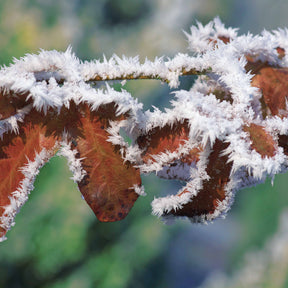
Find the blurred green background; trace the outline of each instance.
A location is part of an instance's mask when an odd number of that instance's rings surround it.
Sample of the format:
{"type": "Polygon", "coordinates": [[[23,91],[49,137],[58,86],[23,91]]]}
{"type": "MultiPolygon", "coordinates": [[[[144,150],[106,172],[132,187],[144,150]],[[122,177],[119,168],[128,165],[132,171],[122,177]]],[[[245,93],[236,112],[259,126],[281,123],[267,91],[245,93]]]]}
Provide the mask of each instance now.
{"type": "MultiPolygon", "coordinates": [[[[273,188],[268,180],[265,184],[239,192],[227,218],[206,226],[194,225],[186,221],[178,221],[169,227],[151,214],[151,202],[156,195],[175,193],[179,187],[177,183],[161,180],[151,175],[142,178],[148,195],[139,199],[125,220],[114,223],[100,223],[86,204],[72,180],[64,159],[55,157],[42,169],[30,198],[16,218],[16,226],[7,234],[8,240],[0,244],[0,287],[18,288],[27,287],[52,288],[93,287],[137,287],[182,288],[198,287],[204,283],[209,287],[223,287],[213,275],[221,273],[222,278],[231,279],[227,287],[251,287],[234,281],[233,275],[245,268],[245,260],[251,251],[266,251],[269,239],[275,239],[281,213],[288,206],[287,175],[276,176],[273,188]]],[[[240,33],[259,33],[265,28],[269,30],[288,26],[288,1],[246,0],[121,0],[101,0],[97,1],[81,0],[0,0],[0,64],[7,65],[13,61],[13,57],[19,58],[27,53],[37,53],[40,48],[64,50],[71,44],[76,55],[82,60],[109,57],[113,54],[131,56],[139,55],[141,60],[163,55],[172,56],[179,52],[186,52],[187,43],[182,30],[188,31],[196,19],[205,24],[218,14],[227,26],[239,27],[240,33]]],[[[151,105],[168,106],[171,96],[167,86],[156,81],[131,81],[124,86],[149,109],[151,105]]],[[[281,283],[270,286],[264,280],[262,287],[286,287],[288,271],[285,266],[281,283]]],[[[188,88],[194,79],[186,79],[181,86],[188,88]]],[[[257,274],[253,268],[251,274],[257,274]]]]}

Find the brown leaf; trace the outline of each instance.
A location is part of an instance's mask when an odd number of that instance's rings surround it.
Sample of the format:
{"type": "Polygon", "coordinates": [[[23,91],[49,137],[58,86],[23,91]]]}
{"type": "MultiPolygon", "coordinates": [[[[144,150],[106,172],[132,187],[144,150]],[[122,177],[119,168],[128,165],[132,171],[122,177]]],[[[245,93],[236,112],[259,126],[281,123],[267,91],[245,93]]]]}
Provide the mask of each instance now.
{"type": "Polygon", "coordinates": [[[174,179],[187,182],[191,180],[191,169],[196,167],[196,165],[199,160],[200,153],[203,149],[196,147],[191,149],[190,149],[188,153],[183,155],[180,155],[177,159],[176,157],[169,162],[162,165],[163,169],[159,171],[157,171],[157,176],[161,178],[168,179],[174,179]]]}
{"type": "MultiPolygon", "coordinates": [[[[82,118],[87,116],[85,115],[89,109],[88,104],[77,104],[73,101],[69,102],[69,107],[62,106],[60,111],[58,112],[54,109],[51,108],[48,110],[46,115],[42,115],[42,122],[46,127],[46,135],[52,135],[57,138],[61,140],[64,131],[69,140],[74,139],[78,137],[84,137],[82,134],[83,129],[82,124],[82,118]]],[[[97,111],[97,116],[104,123],[105,127],[108,127],[109,121],[113,121],[123,119],[124,115],[117,116],[116,113],[117,108],[114,102],[106,104],[99,107],[97,111]]]]}
{"type": "Polygon", "coordinates": [[[0,227],[0,238],[3,238],[6,234],[7,232],[4,228],[0,227]]]}
{"type": "Polygon", "coordinates": [[[81,162],[83,167],[87,174],[79,184],[79,188],[85,199],[99,220],[104,222],[121,220],[126,217],[139,195],[135,191],[135,187],[141,187],[141,180],[139,170],[134,168],[130,163],[124,163],[119,150],[109,142],[107,140],[109,135],[106,130],[109,126],[110,114],[104,115],[102,111],[113,111],[107,106],[101,108],[99,112],[90,112],[88,106],[84,111],[85,116],[81,116],[81,125],[82,129],[81,134],[74,140],[77,144],[75,148],[80,153],[76,156],[83,159],[81,162]]]}
{"type": "Polygon", "coordinates": [[[189,125],[187,120],[181,121],[177,121],[171,125],[166,125],[162,127],[156,127],[152,129],[145,134],[138,137],[137,142],[139,146],[143,151],[142,155],[142,159],[144,163],[144,170],[154,169],[153,163],[162,164],[162,169],[157,171],[157,176],[161,178],[170,179],[176,179],[182,181],[189,181],[191,177],[190,172],[191,165],[195,166],[199,159],[200,152],[203,151],[201,145],[189,149],[187,145],[182,151],[183,144],[184,146],[189,139],[189,125]],[[163,163],[161,159],[163,153],[167,155],[172,155],[176,152],[173,157],[163,158],[163,163]],[[152,164],[151,168],[148,167],[152,164]]]}
{"type": "Polygon", "coordinates": [[[248,126],[243,126],[243,130],[249,134],[251,142],[251,148],[256,150],[261,156],[263,159],[266,155],[268,157],[272,157],[274,156],[276,152],[276,148],[275,148],[277,144],[274,140],[272,136],[265,131],[264,127],[252,123],[248,126]]]}
{"type": "Polygon", "coordinates": [[[6,92],[0,90],[0,120],[2,120],[16,114],[18,110],[22,108],[31,103],[31,100],[26,100],[28,93],[21,94],[17,94],[12,91],[6,92]]]}
{"type": "Polygon", "coordinates": [[[43,148],[50,150],[55,144],[55,139],[45,137],[45,129],[39,125],[33,125],[32,126],[30,122],[27,126],[22,126],[20,130],[19,135],[11,134],[5,134],[0,144],[0,200],[1,206],[7,201],[6,192],[10,193],[16,190],[19,185],[20,181],[24,179],[24,175],[22,173],[19,169],[24,166],[27,162],[27,158],[32,161],[35,157],[36,153],[40,153],[43,148]]]}
{"type": "Polygon", "coordinates": [[[278,142],[279,146],[283,148],[285,155],[287,155],[288,157],[288,135],[278,135],[278,142]]]}
{"type": "Polygon", "coordinates": [[[231,93],[228,92],[219,88],[220,89],[215,89],[210,91],[210,93],[213,93],[217,99],[218,99],[222,102],[223,101],[227,101],[231,103],[232,105],[233,103],[233,99],[231,93]]]}
{"type": "MultiPolygon", "coordinates": [[[[31,121],[26,121],[25,124],[20,125],[19,134],[9,133],[3,135],[3,138],[0,144],[0,216],[2,216],[5,210],[4,206],[10,205],[10,199],[9,199],[16,190],[21,187],[21,181],[23,181],[25,177],[21,170],[29,161],[34,161],[36,154],[41,152],[44,148],[49,151],[55,148],[54,153],[56,153],[56,147],[55,149],[56,140],[54,137],[45,137],[45,128],[39,124],[32,123],[31,121]]],[[[2,228],[2,232],[0,232],[0,236],[6,234],[5,229],[2,228]]]]}
{"type": "Polygon", "coordinates": [[[252,74],[256,74],[262,69],[267,67],[271,67],[267,62],[263,62],[259,60],[256,61],[253,56],[249,55],[246,55],[247,65],[246,63],[245,69],[246,71],[251,73],[252,74]]]}
{"type": "Polygon", "coordinates": [[[287,116],[286,98],[288,95],[288,68],[282,68],[266,67],[265,65],[259,69],[258,69],[257,73],[252,79],[252,86],[259,88],[263,95],[262,107],[262,111],[264,118],[267,115],[272,114],[273,116],[278,115],[279,117],[283,116],[287,116]]]}
{"type": "MultiPolygon", "coordinates": [[[[206,171],[210,178],[209,180],[204,180],[202,184],[202,189],[198,191],[197,195],[192,198],[190,202],[186,204],[180,209],[175,210],[171,210],[167,215],[171,214],[177,216],[186,216],[191,218],[195,217],[195,221],[197,221],[197,217],[201,216],[205,218],[210,214],[214,213],[220,202],[222,202],[226,197],[225,189],[228,182],[232,166],[231,162],[228,163],[228,155],[222,155],[223,151],[227,148],[229,144],[221,141],[217,139],[213,146],[213,150],[209,156],[206,171]]],[[[179,197],[188,191],[184,190],[183,192],[178,195],[179,197]]]]}
{"type": "Polygon", "coordinates": [[[80,119],[82,118],[81,111],[82,104],[77,105],[72,100],[69,104],[69,107],[62,106],[59,112],[55,111],[55,109],[51,108],[47,111],[47,114],[42,116],[42,122],[46,127],[46,135],[52,135],[58,139],[62,138],[64,131],[68,139],[79,136],[81,133],[81,126],[82,124],[80,119]]]}
{"type": "Polygon", "coordinates": [[[143,163],[148,163],[148,161],[155,161],[154,156],[164,152],[169,151],[170,154],[174,152],[189,139],[189,129],[188,122],[184,121],[183,123],[177,122],[172,125],[168,125],[168,124],[163,127],[158,127],[154,128],[147,133],[138,137],[137,142],[140,148],[145,150],[142,156],[143,163]]]}

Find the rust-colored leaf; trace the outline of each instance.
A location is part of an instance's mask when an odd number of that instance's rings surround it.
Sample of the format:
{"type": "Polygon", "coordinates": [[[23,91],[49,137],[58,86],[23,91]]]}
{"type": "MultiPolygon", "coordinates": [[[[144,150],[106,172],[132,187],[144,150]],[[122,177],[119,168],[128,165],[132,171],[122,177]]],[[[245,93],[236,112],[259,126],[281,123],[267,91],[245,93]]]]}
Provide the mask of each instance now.
{"type": "Polygon", "coordinates": [[[246,71],[251,73],[252,74],[256,74],[262,69],[267,67],[271,67],[267,62],[263,62],[259,60],[255,61],[253,57],[250,55],[246,55],[247,63],[245,67],[245,69],[246,71]]]}
{"type": "Polygon", "coordinates": [[[283,148],[285,155],[287,155],[288,157],[288,135],[278,135],[278,142],[279,146],[283,148]]]}
{"type": "Polygon", "coordinates": [[[170,154],[174,152],[189,139],[189,129],[188,122],[184,121],[183,123],[177,122],[172,125],[168,125],[168,124],[163,127],[157,127],[153,129],[146,134],[138,137],[137,142],[140,148],[145,150],[142,156],[142,160],[146,163],[150,160],[151,161],[155,161],[153,157],[155,155],[169,151],[170,154]]]}
{"type": "Polygon", "coordinates": [[[77,144],[75,148],[79,152],[77,156],[84,159],[81,162],[87,174],[79,184],[79,188],[85,199],[99,220],[104,222],[121,220],[126,217],[138,197],[135,188],[141,186],[141,180],[139,170],[134,168],[130,163],[124,163],[119,150],[109,142],[107,140],[109,135],[106,130],[109,126],[110,115],[108,113],[105,118],[103,112],[104,106],[99,112],[90,112],[88,106],[84,114],[86,115],[81,118],[81,124],[82,130],[80,135],[75,139],[77,144]]]}
{"type": "MultiPolygon", "coordinates": [[[[195,217],[195,221],[197,221],[197,217],[201,216],[205,218],[210,214],[214,213],[220,202],[222,202],[226,197],[225,189],[228,182],[232,166],[231,162],[228,163],[228,156],[222,154],[224,150],[228,147],[229,143],[225,143],[217,139],[213,146],[213,150],[209,156],[206,171],[210,178],[209,180],[204,180],[202,184],[202,189],[198,191],[197,195],[191,199],[192,200],[181,208],[182,209],[172,210],[168,213],[177,216],[186,216],[191,218],[195,217]]],[[[178,195],[180,198],[183,193],[188,193],[185,189],[183,192],[178,195]]]]}
{"type": "Polygon", "coordinates": [[[0,227],[0,238],[3,238],[6,234],[7,232],[4,228],[0,227]]]}
{"type": "MultiPolygon", "coordinates": [[[[51,151],[54,146],[55,148],[56,141],[54,137],[45,137],[45,127],[27,120],[27,123],[20,125],[19,134],[9,133],[4,134],[0,146],[0,216],[2,216],[5,210],[5,206],[10,205],[10,201],[9,197],[11,197],[13,192],[14,192],[21,187],[21,181],[23,181],[25,177],[21,170],[30,161],[34,161],[36,154],[41,152],[44,148],[48,151],[51,151]]],[[[5,230],[3,227],[0,232],[0,236],[5,234],[5,230]]]]}
{"type": "Polygon", "coordinates": [[[244,125],[243,130],[248,133],[251,141],[251,148],[256,150],[261,156],[263,159],[266,155],[268,157],[272,157],[275,155],[276,151],[275,146],[276,148],[276,144],[272,136],[265,131],[264,127],[261,126],[253,123],[252,122],[249,126],[245,126],[244,125]]]}
{"type": "MultiPolygon", "coordinates": [[[[84,137],[82,134],[83,129],[82,124],[82,118],[87,116],[85,114],[89,109],[87,104],[77,104],[73,101],[69,102],[69,107],[62,106],[59,112],[55,111],[55,109],[51,108],[47,111],[47,115],[42,115],[42,122],[46,127],[46,135],[52,135],[58,139],[62,137],[64,131],[69,140],[74,139],[78,137],[84,137]]],[[[112,103],[106,104],[99,107],[97,114],[106,127],[108,127],[110,121],[120,120],[125,115],[116,115],[117,106],[113,101],[112,103]]]]}
{"type": "Polygon", "coordinates": [[[204,151],[203,150],[202,147],[196,147],[192,149],[191,149],[188,154],[182,157],[181,156],[181,161],[182,163],[186,163],[190,165],[193,163],[195,163],[199,161],[200,152],[204,151]]]}
{"type": "Polygon", "coordinates": [[[43,115],[42,122],[46,127],[46,135],[52,135],[58,139],[62,138],[64,131],[69,139],[75,137],[79,136],[81,133],[81,120],[80,120],[83,115],[81,115],[82,104],[76,105],[74,101],[69,102],[69,107],[62,106],[60,111],[58,112],[51,108],[48,110],[46,115],[43,115]]]}
{"type": "Polygon", "coordinates": [[[31,103],[31,100],[27,101],[26,99],[28,95],[28,93],[20,94],[13,93],[13,91],[5,92],[0,90],[0,120],[2,120],[16,114],[18,110],[31,103]]]}
{"type": "Polygon", "coordinates": [[[190,172],[191,166],[195,166],[199,159],[200,152],[203,151],[201,145],[189,149],[186,142],[189,140],[189,125],[187,120],[182,122],[178,121],[171,125],[166,125],[162,127],[156,127],[152,129],[146,134],[138,137],[137,142],[140,148],[144,151],[142,154],[142,159],[144,163],[144,170],[154,169],[153,164],[157,162],[157,167],[162,164],[162,169],[157,171],[157,176],[161,178],[170,179],[175,179],[183,181],[189,181],[191,177],[190,172]],[[162,155],[166,154],[166,156],[162,155]]]}
{"type": "Polygon", "coordinates": [[[263,115],[264,117],[269,114],[281,116],[287,116],[286,98],[288,95],[288,68],[282,68],[266,67],[265,64],[262,68],[258,69],[257,73],[252,79],[252,85],[259,88],[262,93],[263,97],[262,105],[263,115]]]}
{"type": "Polygon", "coordinates": [[[229,43],[231,39],[229,37],[223,36],[219,35],[221,36],[217,36],[219,37],[217,38],[226,44],[229,43]]]}
{"type": "Polygon", "coordinates": [[[11,134],[5,134],[0,144],[0,202],[0,206],[7,204],[7,198],[6,192],[10,193],[16,190],[19,185],[20,181],[24,179],[24,177],[22,173],[19,169],[24,166],[27,162],[27,158],[31,160],[31,161],[35,158],[35,154],[40,152],[43,148],[50,150],[55,144],[55,139],[44,137],[45,129],[39,125],[33,125],[33,127],[30,123],[26,126],[23,126],[20,131],[19,135],[11,134]]]}

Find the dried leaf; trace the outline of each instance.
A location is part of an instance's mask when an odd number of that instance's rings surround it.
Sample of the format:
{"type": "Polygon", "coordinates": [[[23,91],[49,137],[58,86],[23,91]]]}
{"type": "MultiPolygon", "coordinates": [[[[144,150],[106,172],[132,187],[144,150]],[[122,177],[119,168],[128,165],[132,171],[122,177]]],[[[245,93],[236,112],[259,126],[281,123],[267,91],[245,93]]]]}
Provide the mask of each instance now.
{"type": "Polygon", "coordinates": [[[200,153],[203,149],[196,147],[190,150],[187,154],[179,156],[179,158],[177,159],[172,159],[170,163],[163,165],[163,169],[161,171],[157,172],[157,176],[166,179],[174,179],[182,181],[187,181],[191,180],[191,170],[192,168],[196,168],[196,165],[199,160],[200,153]]]}
{"type": "Polygon", "coordinates": [[[256,150],[261,156],[263,159],[266,155],[268,157],[272,157],[275,155],[276,151],[275,146],[276,148],[277,142],[276,144],[272,136],[265,131],[264,127],[252,123],[248,126],[243,126],[243,130],[249,134],[251,142],[251,148],[256,150]]]}
{"type": "Polygon", "coordinates": [[[72,139],[80,135],[81,135],[81,126],[82,124],[80,119],[84,116],[81,115],[81,108],[84,107],[80,104],[76,105],[74,101],[69,102],[69,107],[62,106],[60,111],[58,112],[51,108],[48,110],[46,115],[42,117],[42,122],[46,127],[46,135],[52,135],[60,140],[65,132],[67,140],[72,139]]]}
{"type": "Polygon", "coordinates": [[[188,122],[184,121],[183,123],[177,122],[172,125],[168,125],[168,124],[163,127],[156,127],[151,130],[146,134],[142,135],[138,137],[137,142],[140,148],[144,150],[142,157],[143,163],[147,163],[150,161],[155,162],[155,156],[165,152],[171,153],[175,152],[179,149],[180,145],[184,145],[187,140],[188,142],[189,136],[189,129],[188,122]]]}
{"type": "MultiPolygon", "coordinates": [[[[197,195],[192,198],[191,197],[191,201],[183,205],[181,209],[172,210],[166,215],[182,216],[186,216],[193,219],[197,222],[201,219],[200,221],[203,221],[203,219],[210,219],[211,216],[219,206],[222,201],[226,199],[226,188],[229,181],[229,178],[232,166],[231,162],[228,163],[228,156],[222,154],[224,150],[228,147],[229,143],[224,143],[217,139],[213,147],[213,150],[209,156],[206,171],[210,178],[209,180],[203,180],[202,189],[197,192],[197,195]]],[[[177,195],[180,197],[188,191],[184,190],[183,192],[177,195]]]]}
{"type": "Polygon", "coordinates": [[[145,173],[150,172],[156,172],[159,177],[167,179],[175,179],[183,181],[189,181],[191,177],[190,169],[199,161],[199,155],[202,150],[202,147],[198,147],[199,144],[192,145],[189,140],[189,125],[187,120],[181,121],[176,121],[171,125],[166,124],[164,127],[155,127],[145,134],[138,137],[137,142],[140,148],[143,152],[142,155],[143,165],[140,165],[141,171],[145,173]]]}
{"type": "Polygon", "coordinates": [[[283,148],[285,155],[287,155],[288,157],[288,135],[278,135],[278,142],[279,146],[283,148]]]}
{"type": "Polygon", "coordinates": [[[251,73],[252,74],[257,74],[260,70],[264,68],[271,67],[267,62],[263,62],[259,60],[255,60],[253,56],[251,55],[246,55],[247,65],[246,63],[245,69],[246,71],[251,73]]]}
{"type": "MultiPolygon", "coordinates": [[[[2,227],[2,232],[0,236],[4,236],[7,229],[9,229],[15,215],[19,209],[25,202],[26,198],[33,186],[34,176],[32,170],[23,172],[29,163],[34,161],[37,155],[44,149],[50,152],[46,154],[51,156],[56,153],[57,147],[55,146],[56,142],[55,138],[45,136],[46,128],[40,124],[36,124],[28,120],[29,116],[26,122],[20,126],[19,134],[11,133],[5,133],[0,144],[0,224],[2,227]],[[9,214],[6,209],[9,205],[10,206],[9,214]],[[21,190],[21,193],[16,195],[15,192],[21,190]],[[6,219],[8,216],[9,220],[6,219]]],[[[35,163],[36,167],[39,169],[42,163],[35,163]]]]}
{"type": "Polygon", "coordinates": [[[75,149],[78,151],[77,157],[82,158],[82,165],[87,174],[79,184],[79,188],[85,199],[99,220],[104,222],[121,220],[126,217],[139,195],[134,190],[141,187],[141,180],[139,170],[134,168],[130,163],[124,163],[118,148],[107,141],[109,135],[106,130],[109,126],[110,113],[104,117],[103,111],[111,111],[112,108],[107,106],[100,109],[100,113],[96,112],[90,112],[88,106],[85,111],[85,116],[81,116],[81,126],[82,130],[80,135],[75,139],[76,145],[75,149]]]}
{"type": "Polygon", "coordinates": [[[288,68],[280,68],[268,67],[267,68],[265,64],[263,67],[259,68],[256,75],[252,79],[252,86],[259,88],[263,95],[263,102],[264,102],[263,113],[262,111],[264,117],[269,114],[281,116],[287,116],[286,108],[286,98],[288,94],[288,68]]]}
{"type": "Polygon", "coordinates": [[[26,100],[28,93],[18,94],[11,91],[8,92],[0,91],[0,120],[6,119],[7,118],[16,114],[18,110],[31,103],[31,100],[29,101],[26,100]]]}

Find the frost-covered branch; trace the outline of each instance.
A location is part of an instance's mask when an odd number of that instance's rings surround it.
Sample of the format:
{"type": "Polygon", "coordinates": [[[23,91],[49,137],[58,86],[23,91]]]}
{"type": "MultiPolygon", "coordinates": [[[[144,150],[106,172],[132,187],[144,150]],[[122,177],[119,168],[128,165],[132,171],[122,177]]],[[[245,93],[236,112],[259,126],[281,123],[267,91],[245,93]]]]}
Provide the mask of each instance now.
{"type": "Polygon", "coordinates": [[[170,220],[173,216],[188,217],[195,222],[206,222],[226,215],[234,200],[235,193],[241,188],[257,184],[286,171],[288,166],[288,115],[287,111],[288,69],[288,31],[280,29],[271,33],[265,31],[260,35],[237,35],[237,29],[226,28],[217,17],[205,26],[199,23],[191,28],[190,34],[186,33],[191,51],[186,54],[177,53],[172,59],[158,58],[140,63],[138,57],[132,58],[114,56],[110,59],[82,62],[75,56],[70,47],[64,52],[42,51],[37,55],[29,55],[0,70],[0,236],[3,241],[6,233],[13,225],[15,215],[25,202],[33,186],[33,174],[58,151],[67,158],[69,166],[84,198],[100,221],[117,221],[126,217],[138,197],[145,194],[140,177],[140,173],[154,173],[159,177],[184,181],[183,187],[174,195],[153,199],[152,213],[170,220]],[[116,91],[108,85],[110,80],[157,79],[168,83],[171,88],[177,88],[182,75],[198,75],[190,90],[175,90],[171,108],[161,111],[155,106],[153,111],[143,111],[143,105],[126,90],[116,91]],[[99,85],[91,85],[98,81],[106,81],[106,89],[99,85]]]}
{"type": "Polygon", "coordinates": [[[105,57],[103,62],[98,61],[90,62],[85,62],[82,67],[82,74],[86,82],[114,80],[122,80],[151,79],[160,80],[169,84],[170,88],[176,88],[179,83],[179,76],[192,75],[200,75],[207,74],[207,72],[211,70],[210,68],[198,70],[191,61],[191,57],[189,55],[179,54],[174,59],[166,61],[162,58],[156,58],[154,62],[147,60],[142,64],[139,61],[138,57],[130,58],[126,58],[124,55],[122,59],[115,55],[107,61],[105,57]]]}

